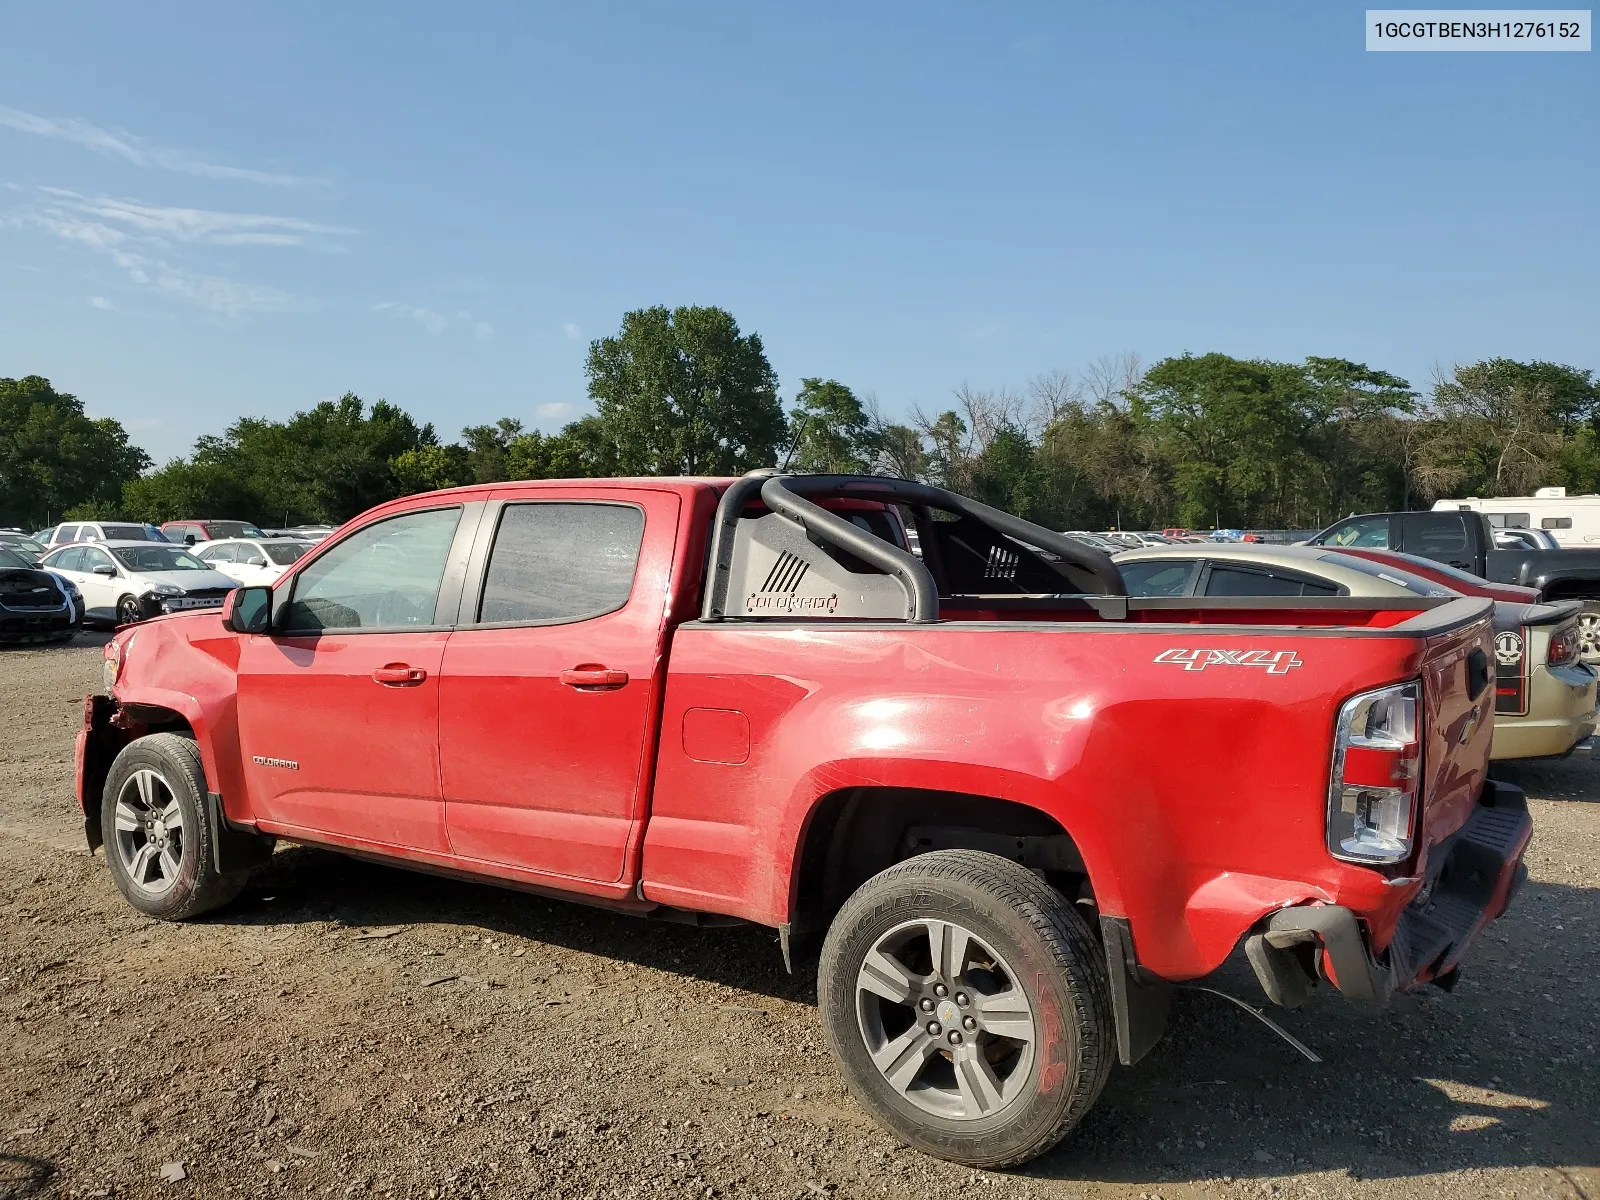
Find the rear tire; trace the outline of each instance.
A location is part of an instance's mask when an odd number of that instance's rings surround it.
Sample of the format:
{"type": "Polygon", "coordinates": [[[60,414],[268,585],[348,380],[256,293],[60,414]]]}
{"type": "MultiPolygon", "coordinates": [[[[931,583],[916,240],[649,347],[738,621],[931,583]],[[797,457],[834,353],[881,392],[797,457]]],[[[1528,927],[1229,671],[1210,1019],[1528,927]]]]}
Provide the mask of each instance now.
{"type": "Polygon", "coordinates": [[[824,942],[819,973],[819,1004],[830,1048],[852,1093],[875,1118],[920,1151],[973,1167],[992,1169],[1020,1164],[1050,1149],[1075,1126],[1094,1103],[1109,1076],[1115,1045],[1109,986],[1101,945],[1067,899],[1017,863],[987,853],[955,849],[919,855],[878,873],[853,894],[838,913],[824,942]]]}
{"type": "Polygon", "coordinates": [[[221,906],[236,898],[248,882],[249,872],[221,875],[214,867],[213,842],[216,836],[207,816],[205,777],[197,745],[190,736],[159,732],[130,742],[117,756],[107,778],[101,805],[101,825],[107,860],[116,885],[131,905],[148,915],[167,920],[185,920],[221,906]]]}

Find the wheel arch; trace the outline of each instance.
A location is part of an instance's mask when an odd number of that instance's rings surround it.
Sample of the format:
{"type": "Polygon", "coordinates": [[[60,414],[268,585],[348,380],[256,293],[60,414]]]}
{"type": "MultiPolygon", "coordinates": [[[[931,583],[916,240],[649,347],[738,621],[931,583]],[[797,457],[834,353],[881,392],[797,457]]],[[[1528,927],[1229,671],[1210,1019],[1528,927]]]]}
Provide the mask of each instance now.
{"type": "Polygon", "coordinates": [[[862,883],[893,863],[933,850],[964,849],[991,852],[1041,872],[1070,899],[1094,907],[1092,875],[1078,842],[1056,816],[1037,805],[983,793],[916,786],[859,785],[838,787],[818,797],[811,806],[794,848],[789,878],[788,935],[793,950],[801,955],[813,948],[833,915],[862,883]]]}
{"type": "Polygon", "coordinates": [[[104,787],[114,761],[126,746],[143,737],[164,731],[194,737],[208,781],[216,779],[216,765],[207,740],[201,737],[195,718],[199,707],[188,697],[167,697],[130,700],[91,695],[87,705],[82,762],[79,771],[79,799],[84,818],[85,838],[91,850],[102,844],[100,817],[104,787]]]}
{"type": "Polygon", "coordinates": [[[1553,578],[1543,578],[1536,581],[1543,598],[1549,600],[1579,599],[1600,600],[1600,577],[1558,576],[1553,578]]]}

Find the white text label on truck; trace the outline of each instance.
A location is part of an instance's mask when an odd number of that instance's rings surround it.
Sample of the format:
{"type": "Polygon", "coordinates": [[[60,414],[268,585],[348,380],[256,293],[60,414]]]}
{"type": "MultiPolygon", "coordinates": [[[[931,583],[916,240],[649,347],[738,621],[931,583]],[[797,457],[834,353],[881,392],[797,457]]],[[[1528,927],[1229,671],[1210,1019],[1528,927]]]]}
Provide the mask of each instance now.
{"type": "Polygon", "coordinates": [[[1198,649],[1174,648],[1160,652],[1153,661],[1158,664],[1177,664],[1187,671],[1201,671],[1211,666],[1229,666],[1263,668],[1269,674],[1286,674],[1289,670],[1304,665],[1295,651],[1198,649]]]}

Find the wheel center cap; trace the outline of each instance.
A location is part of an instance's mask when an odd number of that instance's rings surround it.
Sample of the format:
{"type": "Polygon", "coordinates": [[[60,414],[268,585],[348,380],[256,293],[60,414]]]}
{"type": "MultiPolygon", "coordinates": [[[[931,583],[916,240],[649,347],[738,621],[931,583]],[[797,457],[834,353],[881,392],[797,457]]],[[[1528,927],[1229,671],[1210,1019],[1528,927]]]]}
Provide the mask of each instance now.
{"type": "Polygon", "coordinates": [[[935,1011],[940,1022],[946,1025],[955,1025],[959,1018],[959,1011],[956,1005],[951,1001],[947,999],[939,1004],[935,1011]]]}

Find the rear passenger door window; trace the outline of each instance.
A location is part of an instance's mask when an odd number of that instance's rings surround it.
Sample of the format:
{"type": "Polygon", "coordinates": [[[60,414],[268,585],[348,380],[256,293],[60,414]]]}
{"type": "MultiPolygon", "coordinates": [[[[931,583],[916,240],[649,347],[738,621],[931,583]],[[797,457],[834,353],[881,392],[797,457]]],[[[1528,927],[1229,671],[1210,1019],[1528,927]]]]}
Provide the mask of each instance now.
{"type": "Polygon", "coordinates": [[[552,624],[588,620],[623,608],[630,596],[644,531],[644,513],[636,506],[612,503],[546,502],[509,504],[504,507],[489,558],[476,618],[479,625],[552,624]]]}
{"type": "Polygon", "coordinates": [[[1192,580],[1200,560],[1163,558],[1156,560],[1119,565],[1129,595],[1133,597],[1181,597],[1189,594],[1192,580]]]}
{"type": "Polygon", "coordinates": [[[1209,569],[1205,586],[1205,595],[1215,597],[1275,597],[1334,596],[1340,594],[1340,589],[1335,585],[1289,572],[1265,568],[1248,568],[1240,566],[1213,564],[1209,569]]]}

